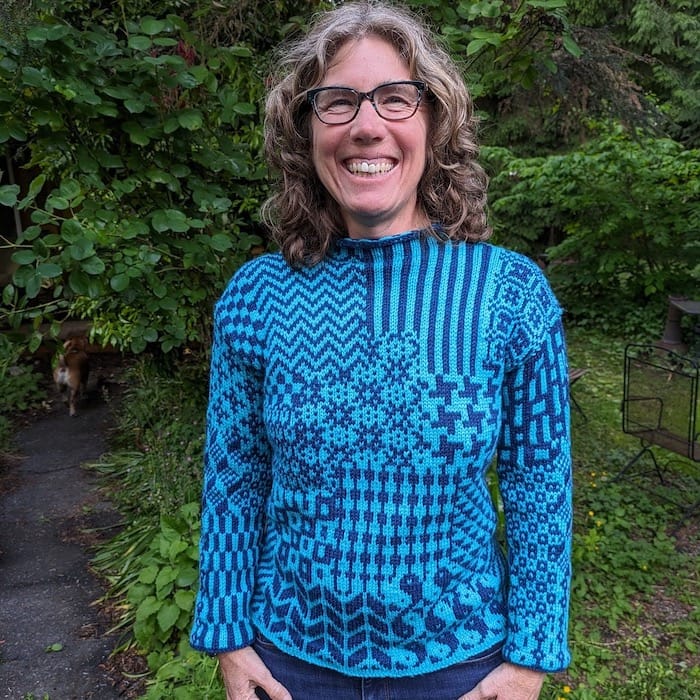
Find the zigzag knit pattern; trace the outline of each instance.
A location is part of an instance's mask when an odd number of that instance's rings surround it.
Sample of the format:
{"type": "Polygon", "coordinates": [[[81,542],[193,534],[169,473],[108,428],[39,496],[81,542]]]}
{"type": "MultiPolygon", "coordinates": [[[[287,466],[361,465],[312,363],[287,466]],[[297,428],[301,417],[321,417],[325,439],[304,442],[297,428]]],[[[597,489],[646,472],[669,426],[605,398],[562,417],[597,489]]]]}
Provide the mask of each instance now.
{"type": "Polygon", "coordinates": [[[560,670],[570,662],[567,641],[571,522],[571,490],[566,353],[558,305],[539,269],[523,256],[486,244],[450,244],[417,231],[378,240],[342,240],[334,253],[317,266],[292,271],[279,255],[266,255],[241,267],[217,304],[208,419],[202,522],[200,587],[191,641],[195,648],[215,653],[249,645],[257,628],[282,650],[316,664],[361,677],[417,675],[458,663],[501,643],[507,660],[541,670],[560,670]],[[497,517],[484,476],[495,455],[508,527],[505,555],[495,538],[497,517]]]}

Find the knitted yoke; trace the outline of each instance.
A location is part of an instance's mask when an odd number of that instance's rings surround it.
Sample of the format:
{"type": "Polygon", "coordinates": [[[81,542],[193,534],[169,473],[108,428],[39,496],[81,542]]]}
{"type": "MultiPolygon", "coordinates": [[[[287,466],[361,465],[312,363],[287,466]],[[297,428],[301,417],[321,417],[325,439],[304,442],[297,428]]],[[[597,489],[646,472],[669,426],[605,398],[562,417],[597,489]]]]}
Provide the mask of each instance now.
{"type": "Polygon", "coordinates": [[[286,652],[310,662],[361,677],[417,675],[461,662],[501,643],[506,660],[533,668],[558,671],[570,663],[566,639],[570,572],[571,488],[566,354],[559,307],[538,267],[522,256],[487,244],[443,243],[419,230],[382,239],[341,241],[336,251],[317,266],[293,271],[279,255],[263,255],[240,268],[216,306],[205,458],[199,590],[191,643],[213,654],[251,644],[256,628],[286,652]],[[496,454],[507,527],[506,553],[496,540],[497,517],[484,475],[496,454]]]}

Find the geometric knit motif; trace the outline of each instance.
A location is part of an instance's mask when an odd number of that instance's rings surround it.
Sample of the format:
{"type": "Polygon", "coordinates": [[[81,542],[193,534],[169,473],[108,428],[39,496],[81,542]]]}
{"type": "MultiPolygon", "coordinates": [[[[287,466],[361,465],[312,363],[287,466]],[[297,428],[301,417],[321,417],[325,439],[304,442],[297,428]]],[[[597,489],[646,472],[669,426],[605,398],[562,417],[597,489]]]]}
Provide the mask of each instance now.
{"type": "Polygon", "coordinates": [[[314,267],[292,270],[278,254],[261,256],[240,268],[217,304],[210,384],[200,547],[200,585],[191,640],[194,647],[214,654],[251,644],[256,628],[287,653],[349,675],[367,677],[416,675],[447,667],[502,643],[506,660],[545,671],[562,670],[570,661],[567,638],[572,510],[566,353],[559,306],[538,267],[521,255],[484,243],[444,243],[419,231],[374,240],[343,239],[332,254],[314,267]],[[496,539],[497,516],[484,476],[495,457],[507,526],[505,552],[496,539]]]}

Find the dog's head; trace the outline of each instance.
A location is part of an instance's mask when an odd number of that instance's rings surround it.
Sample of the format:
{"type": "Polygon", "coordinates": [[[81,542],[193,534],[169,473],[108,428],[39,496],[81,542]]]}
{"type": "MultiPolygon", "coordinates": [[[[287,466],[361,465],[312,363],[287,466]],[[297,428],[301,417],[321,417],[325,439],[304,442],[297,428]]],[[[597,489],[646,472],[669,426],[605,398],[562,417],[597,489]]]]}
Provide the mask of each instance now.
{"type": "Polygon", "coordinates": [[[69,338],[65,341],[63,346],[66,354],[71,353],[80,352],[84,352],[87,350],[88,342],[86,336],[78,336],[69,338]]]}

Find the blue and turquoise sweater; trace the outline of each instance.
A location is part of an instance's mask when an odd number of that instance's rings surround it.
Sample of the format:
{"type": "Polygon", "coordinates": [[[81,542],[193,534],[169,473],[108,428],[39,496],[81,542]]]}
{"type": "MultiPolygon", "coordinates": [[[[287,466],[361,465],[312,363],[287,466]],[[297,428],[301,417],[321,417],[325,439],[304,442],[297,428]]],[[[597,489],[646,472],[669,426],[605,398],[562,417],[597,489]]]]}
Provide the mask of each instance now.
{"type": "Polygon", "coordinates": [[[522,256],[486,243],[444,243],[419,231],[373,240],[343,239],[332,254],[316,266],[293,270],[279,254],[265,255],[241,267],[216,305],[205,455],[199,589],[191,641],[195,648],[215,654],[251,644],[256,628],[286,652],[310,662],[359,677],[418,675],[461,662],[502,642],[506,660],[543,671],[562,670],[570,660],[567,635],[572,510],[567,370],[560,308],[538,267],[522,256]],[[485,476],[495,454],[506,524],[505,552],[496,539],[498,517],[485,476]]]}

